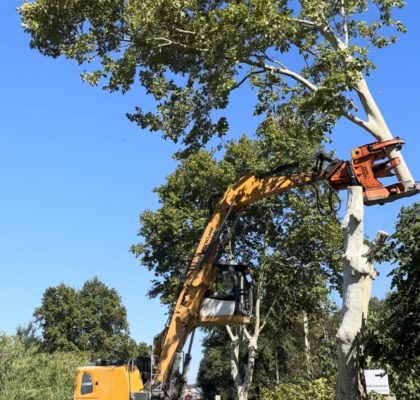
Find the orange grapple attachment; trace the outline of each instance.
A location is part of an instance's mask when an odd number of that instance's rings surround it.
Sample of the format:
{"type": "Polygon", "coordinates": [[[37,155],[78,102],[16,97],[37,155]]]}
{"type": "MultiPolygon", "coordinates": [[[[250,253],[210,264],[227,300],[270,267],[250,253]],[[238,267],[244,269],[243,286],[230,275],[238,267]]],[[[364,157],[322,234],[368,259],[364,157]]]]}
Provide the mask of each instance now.
{"type": "Polygon", "coordinates": [[[352,161],[341,161],[335,164],[330,170],[326,178],[336,190],[340,190],[352,185],[360,185],[364,188],[363,192],[365,205],[382,204],[393,201],[399,198],[411,196],[420,193],[420,186],[417,181],[413,186],[408,187],[402,181],[385,187],[378,179],[387,177],[394,176],[393,169],[400,164],[399,158],[394,158],[381,161],[387,158],[386,149],[390,147],[394,147],[401,149],[404,143],[404,139],[396,138],[388,141],[371,143],[351,150],[352,161]]]}

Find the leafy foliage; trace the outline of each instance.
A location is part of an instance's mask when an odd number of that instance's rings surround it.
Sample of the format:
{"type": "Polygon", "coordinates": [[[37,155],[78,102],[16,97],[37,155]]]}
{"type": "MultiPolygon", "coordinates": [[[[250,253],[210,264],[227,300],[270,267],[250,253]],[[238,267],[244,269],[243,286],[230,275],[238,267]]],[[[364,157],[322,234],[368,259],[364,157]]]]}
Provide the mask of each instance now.
{"type": "MultiPolygon", "coordinates": [[[[272,395],[280,386],[291,387],[300,387],[300,393],[311,379],[315,380],[334,375],[337,369],[336,344],[334,338],[339,322],[338,314],[326,312],[323,314],[319,312],[310,316],[309,327],[311,350],[311,363],[312,377],[308,377],[302,318],[302,314],[293,312],[293,308],[283,304],[283,313],[272,315],[269,322],[262,332],[258,342],[258,348],[252,385],[249,394],[248,399],[261,399],[263,394],[272,395]],[[332,339],[328,339],[329,334],[332,339]]],[[[226,330],[222,327],[206,331],[203,344],[204,351],[197,378],[197,383],[203,390],[204,398],[213,399],[215,394],[220,394],[225,400],[233,400],[237,398],[230,372],[229,361],[229,340],[226,330]]],[[[246,363],[247,350],[242,349],[240,362],[241,368],[246,363]]],[[[283,288],[279,288],[280,293],[283,288]]]]}
{"type": "Polygon", "coordinates": [[[200,363],[197,378],[197,385],[202,389],[204,399],[214,399],[216,395],[220,395],[224,400],[236,399],[236,392],[234,383],[231,375],[229,359],[230,355],[230,341],[225,327],[214,327],[216,328],[206,330],[206,334],[202,343],[204,348],[203,357],[200,363]]]}
{"type": "Polygon", "coordinates": [[[46,353],[41,351],[40,345],[33,341],[28,342],[16,335],[10,336],[0,333],[0,400],[40,400],[69,400],[73,398],[73,385],[76,368],[87,364],[88,360],[87,355],[81,352],[62,352],[46,353]]]}
{"type": "Polygon", "coordinates": [[[394,341],[392,357],[400,362],[415,357],[420,357],[420,322],[418,318],[420,314],[420,203],[418,202],[410,206],[402,208],[396,224],[396,231],[385,244],[374,256],[378,262],[389,261],[398,265],[391,271],[393,292],[389,294],[386,300],[386,308],[383,315],[386,319],[383,323],[387,325],[394,341]]]}
{"type": "Polygon", "coordinates": [[[84,283],[83,289],[77,290],[62,283],[56,287],[48,287],[44,293],[41,306],[34,311],[35,321],[42,330],[43,345],[49,352],[64,351],[86,351],[95,356],[111,354],[118,352],[125,356],[129,355],[136,357],[140,349],[137,345],[129,336],[129,330],[126,311],[116,290],[109,288],[96,277],[84,283]]]}
{"type": "MultiPolygon", "coordinates": [[[[331,376],[327,378],[321,378],[308,382],[303,382],[299,384],[290,383],[278,385],[274,390],[267,389],[263,390],[261,400],[305,400],[309,399],[314,400],[335,400],[335,392],[336,376],[331,376]]],[[[372,392],[369,396],[370,399],[377,400],[383,400],[385,397],[377,393],[372,392]]]]}
{"type": "Polygon", "coordinates": [[[402,22],[393,19],[393,9],[403,7],[403,0],[374,0],[335,2],[327,0],[249,0],[245,1],[183,0],[122,0],[93,2],[89,0],[36,0],[22,4],[18,9],[25,31],[31,35],[30,46],[45,55],[55,58],[62,55],[85,65],[90,64],[90,69],[82,74],[82,79],[92,85],[104,84],[104,90],[126,92],[138,81],[156,101],[156,111],[148,111],[136,106],[135,112],[127,114],[128,118],[143,128],[163,132],[163,137],[175,142],[182,141],[184,147],[178,155],[184,156],[201,148],[214,136],[221,138],[228,133],[229,123],[224,112],[229,103],[231,93],[247,82],[256,93],[255,115],[262,115],[261,130],[270,130],[277,120],[284,118],[296,124],[304,123],[308,129],[299,136],[308,134],[321,140],[343,114],[355,122],[349,113],[358,110],[349,92],[362,73],[368,74],[376,67],[368,58],[368,46],[381,48],[396,42],[396,35],[387,35],[391,26],[399,32],[406,32],[402,22]],[[301,63],[295,70],[287,69],[283,59],[286,52],[292,52],[301,63]],[[369,9],[369,18],[364,17],[369,9]]]}
{"type": "Polygon", "coordinates": [[[327,379],[326,378],[322,378],[308,382],[302,382],[302,384],[287,383],[279,385],[274,390],[263,389],[261,398],[264,400],[304,400],[308,399],[319,400],[333,400],[335,397],[335,378],[334,376],[327,379]]]}

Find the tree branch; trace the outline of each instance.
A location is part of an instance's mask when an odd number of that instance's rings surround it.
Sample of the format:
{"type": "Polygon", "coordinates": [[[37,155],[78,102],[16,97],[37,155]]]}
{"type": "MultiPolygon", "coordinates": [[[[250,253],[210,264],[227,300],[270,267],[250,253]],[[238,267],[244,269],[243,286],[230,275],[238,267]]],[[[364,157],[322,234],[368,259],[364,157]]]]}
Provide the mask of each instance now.
{"type": "MultiPolygon", "coordinates": [[[[173,44],[174,45],[176,45],[186,49],[189,49],[197,51],[197,50],[195,47],[186,45],[185,44],[174,41],[165,37],[156,37],[153,39],[157,40],[161,40],[166,41],[166,43],[158,45],[157,47],[162,47],[173,44]]],[[[200,49],[201,51],[206,50],[204,49],[200,49]]]]}
{"type": "Polygon", "coordinates": [[[346,47],[348,47],[349,41],[348,29],[347,22],[345,19],[345,15],[344,0],[341,0],[341,5],[340,12],[342,20],[343,27],[345,36],[344,42],[346,47]]]}
{"type": "Polygon", "coordinates": [[[259,327],[259,332],[261,332],[265,326],[268,320],[268,318],[270,315],[270,314],[274,308],[275,305],[277,301],[277,299],[275,299],[267,313],[262,324],[261,325],[260,329],[259,327]]]}
{"type": "Polygon", "coordinates": [[[195,35],[196,33],[192,31],[184,30],[177,28],[171,28],[175,31],[181,33],[183,33],[195,35]]]}
{"type": "Polygon", "coordinates": [[[292,18],[292,22],[293,21],[306,26],[315,29],[316,27],[316,23],[309,21],[296,18],[292,18]]]}
{"type": "Polygon", "coordinates": [[[234,336],[232,331],[229,325],[226,325],[226,328],[229,335],[232,341],[234,341],[236,338],[236,336],[234,336]]]}
{"type": "Polygon", "coordinates": [[[274,60],[271,58],[264,52],[264,56],[271,62],[276,64],[280,66],[282,69],[287,70],[287,67],[283,64],[276,60],[274,60]]]}
{"type": "MultiPolygon", "coordinates": [[[[300,75],[299,74],[289,70],[268,65],[269,64],[261,63],[249,59],[245,59],[240,61],[251,66],[259,67],[278,73],[282,75],[288,76],[302,84],[310,90],[314,92],[318,91],[318,87],[311,82],[300,75]]],[[[374,131],[368,122],[361,119],[352,114],[347,110],[342,111],[343,116],[364,129],[373,135],[374,135],[374,131]]]]}
{"type": "Polygon", "coordinates": [[[255,365],[255,356],[257,348],[257,339],[253,338],[250,343],[248,347],[248,361],[246,370],[245,375],[243,381],[243,392],[247,393],[250,385],[252,381],[253,373],[255,365]]]}
{"type": "Polygon", "coordinates": [[[253,71],[249,73],[239,82],[230,90],[234,90],[238,88],[248,79],[253,75],[262,73],[267,71],[263,70],[255,71],[253,71]]]}
{"type": "Polygon", "coordinates": [[[317,91],[318,89],[316,86],[309,81],[298,74],[285,68],[274,67],[264,63],[260,63],[249,59],[244,59],[240,61],[242,62],[249,65],[257,67],[264,68],[265,70],[274,72],[287,76],[291,77],[305,86],[312,91],[317,91]]]}
{"type": "Polygon", "coordinates": [[[376,235],[370,246],[368,250],[368,251],[363,255],[368,257],[375,249],[379,247],[385,242],[389,235],[389,234],[384,231],[379,230],[376,235]]]}
{"type": "Polygon", "coordinates": [[[244,331],[245,335],[250,342],[252,338],[252,337],[246,328],[247,327],[244,327],[244,331]]]}
{"type": "Polygon", "coordinates": [[[374,130],[371,125],[368,121],[365,121],[359,118],[353,114],[346,110],[343,111],[343,116],[352,122],[361,127],[371,134],[374,135],[375,135],[374,130]]]}

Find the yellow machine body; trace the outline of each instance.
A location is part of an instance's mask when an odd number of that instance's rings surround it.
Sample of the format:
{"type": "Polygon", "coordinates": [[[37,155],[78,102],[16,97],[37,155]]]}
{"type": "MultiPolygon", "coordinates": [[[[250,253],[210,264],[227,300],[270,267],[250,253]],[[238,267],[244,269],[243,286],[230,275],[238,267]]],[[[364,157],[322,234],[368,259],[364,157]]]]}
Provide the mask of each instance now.
{"type": "Polygon", "coordinates": [[[135,365],[133,368],[125,366],[90,366],[78,368],[76,374],[74,385],[74,391],[73,400],[130,400],[130,392],[140,392],[144,389],[140,373],[135,365]]]}

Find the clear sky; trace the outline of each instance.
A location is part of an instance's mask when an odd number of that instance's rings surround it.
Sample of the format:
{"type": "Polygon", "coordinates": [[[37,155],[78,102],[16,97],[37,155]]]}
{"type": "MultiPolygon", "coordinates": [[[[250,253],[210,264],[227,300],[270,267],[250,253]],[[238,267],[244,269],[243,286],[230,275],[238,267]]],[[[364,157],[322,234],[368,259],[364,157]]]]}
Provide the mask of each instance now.
{"type": "MultiPolygon", "coordinates": [[[[158,208],[157,196],[150,191],[162,183],[176,165],[170,156],[178,149],[172,143],[163,141],[159,134],[142,131],[125,118],[125,112],[133,110],[135,105],[153,108],[153,102],[138,86],[126,95],[109,93],[82,83],[79,77],[81,70],[75,62],[63,59],[53,60],[29,49],[29,37],[23,33],[15,8],[22,3],[18,0],[3,0],[0,4],[0,41],[2,52],[0,67],[0,163],[1,185],[0,210],[0,329],[11,334],[19,323],[27,324],[47,287],[64,283],[77,288],[96,275],[106,284],[117,289],[127,310],[132,335],[135,340],[151,343],[153,336],[161,331],[166,320],[165,309],[157,300],[149,301],[145,296],[152,277],[128,251],[131,243],[137,243],[138,215],[144,210],[158,208]]],[[[372,57],[379,67],[367,81],[394,135],[406,139],[403,154],[416,180],[420,180],[418,125],[420,84],[417,78],[420,29],[417,18],[420,13],[420,1],[407,0],[407,6],[397,15],[408,27],[408,33],[400,37],[397,45],[383,50],[373,50],[372,57]]],[[[419,196],[380,206],[365,208],[365,230],[371,238],[379,228],[391,233],[400,207],[418,200],[419,196]]],[[[253,93],[245,91],[236,93],[229,114],[232,136],[254,132],[257,122],[252,116],[253,93]]],[[[332,137],[339,158],[348,159],[350,148],[374,141],[367,133],[345,121],[340,122],[332,137]]],[[[391,285],[386,275],[391,266],[379,266],[382,275],[373,283],[373,294],[382,298],[391,285]]],[[[194,381],[201,355],[198,342],[194,350],[194,363],[189,380],[194,381]]]]}

